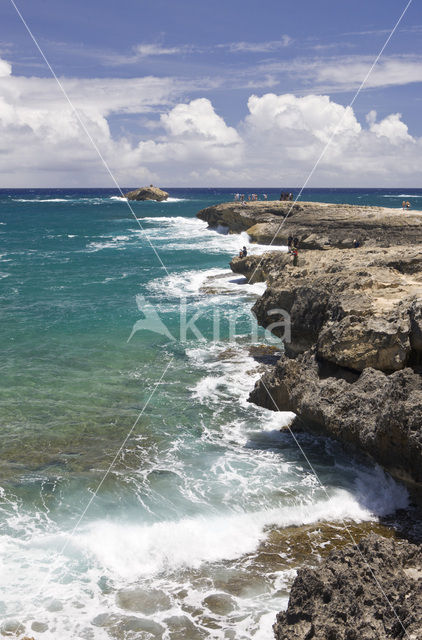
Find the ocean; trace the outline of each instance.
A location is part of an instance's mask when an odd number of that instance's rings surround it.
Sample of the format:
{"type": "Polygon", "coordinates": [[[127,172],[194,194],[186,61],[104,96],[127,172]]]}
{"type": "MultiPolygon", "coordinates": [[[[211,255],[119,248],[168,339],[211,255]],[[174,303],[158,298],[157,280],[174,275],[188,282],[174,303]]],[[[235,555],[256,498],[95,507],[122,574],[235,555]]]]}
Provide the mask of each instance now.
{"type": "MultiPolygon", "coordinates": [[[[247,395],[262,372],[262,360],[251,347],[262,344],[280,348],[254,321],[249,310],[266,285],[249,285],[229,270],[229,261],[245,244],[252,253],[262,253],[266,247],[249,244],[247,235],[221,235],[194,216],[201,208],[232,199],[235,191],[264,193],[277,200],[281,189],[171,189],[168,202],[132,202],[136,221],[125,202],[111,189],[0,190],[0,262],[2,344],[0,400],[0,628],[44,639],[255,639],[271,639],[276,612],[286,607],[290,585],[300,565],[314,563],[335,544],[351,542],[343,521],[357,534],[379,528],[378,518],[408,504],[408,492],[378,467],[347,453],[331,440],[302,433],[296,436],[326,489],[325,493],[287,430],[280,431],[291,419],[291,414],[272,412],[247,403],[247,395]]],[[[417,210],[422,194],[420,189],[307,189],[302,200],[400,207],[404,197],[417,210]]]]}

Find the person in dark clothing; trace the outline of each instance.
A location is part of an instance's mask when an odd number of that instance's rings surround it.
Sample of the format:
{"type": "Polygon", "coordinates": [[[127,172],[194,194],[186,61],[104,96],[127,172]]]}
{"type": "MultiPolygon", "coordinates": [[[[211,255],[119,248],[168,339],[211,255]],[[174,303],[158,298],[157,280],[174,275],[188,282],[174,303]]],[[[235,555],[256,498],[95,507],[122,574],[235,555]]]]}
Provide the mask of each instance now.
{"type": "Polygon", "coordinates": [[[299,244],[299,240],[296,236],[293,240],[293,245],[295,249],[298,249],[299,244]]]}
{"type": "Polygon", "coordinates": [[[242,250],[242,257],[246,257],[247,255],[247,250],[245,245],[242,250]]]}
{"type": "Polygon", "coordinates": [[[293,245],[293,237],[291,235],[288,238],[287,243],[289,254],[291,250],[293,245]]]}

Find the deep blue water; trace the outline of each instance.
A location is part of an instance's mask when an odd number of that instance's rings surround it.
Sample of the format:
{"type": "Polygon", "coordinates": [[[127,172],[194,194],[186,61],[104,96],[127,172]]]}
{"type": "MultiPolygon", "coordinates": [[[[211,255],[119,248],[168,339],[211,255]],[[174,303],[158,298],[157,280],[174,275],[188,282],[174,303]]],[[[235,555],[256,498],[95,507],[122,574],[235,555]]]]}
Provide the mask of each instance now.
{"type": "MultiPolygon", "coordinates": [[[[342,519],[369,520],[407,501],[405,492],[381,472],[346,456],[334,443],[304,435],[300,439],[329,492],[328,501],[288,433],[278,431],[290,418],[247,404],[247,395],[261,372],[248,351],[250,344],[267,340],[262,329],[252,338],[250,307],[265,285],[247,285],[228,270],[229,260],[248,239],[243,236],[220,236],[195,217],[200,208],[232,199],[235,192],[266,194],[277,200],[282,189],[169,189],[171,201],[131,203],[140,225],[113,189],[0,190],[0,282],[2,341],[0,404],[0,556],[6,593],[0,604],[0,617],[21,622],[30,636],[33,621],[49,625],[42,638],[148,638],[140,628],[128,636],[133,614],[156,625],[153,637],[176,639],[181,624],[186,638],[263,638],[269,635],[275,612],[285,604],[292,566],[282,565],[288,550],[276,549],[277,561],[269,566],[262,563],[259,549],[286,526],[342,519]],[[233,606],[223,613],[210,610],[204,598],[217,592],[233,606]],[[88,503],[141,411],[141,416],[87,511],[88,503]],[[143,603],[130,606],[121,599],[122,589],[135,589],[143,603]],[[132,330],[145,315],[152,319],[147,329],[132,330]],[[183,339],[183,317],[196,320],[183,339]],[[154,389],[169,364],[163,381],[154,389]]],[[[308,189],[303,200],[399,207],[404,196],[417,210],[422,189],[308,189]]],[[[249,246],[250,252],[262,252],[265,247],[249,246]]]]}

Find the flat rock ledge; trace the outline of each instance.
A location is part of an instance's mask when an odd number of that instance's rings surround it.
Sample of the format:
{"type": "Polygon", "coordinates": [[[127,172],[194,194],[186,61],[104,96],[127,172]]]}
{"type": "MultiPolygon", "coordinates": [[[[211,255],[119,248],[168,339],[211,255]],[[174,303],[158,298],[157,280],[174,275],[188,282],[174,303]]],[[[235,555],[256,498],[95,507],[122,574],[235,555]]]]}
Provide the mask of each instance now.
{"type": "Polygon", "coordinates": [[[422,640],[422,548],[406,541],[384,538],[374,533],[360,541],[358,548],[352,546],[333,551],[316,569],[301,568],[292,586],[287,610],[278,614],[276,623],[273,628],[276,640],[391,640],[405,638],[409,640],[422,640]]]}
{"type": "Polygon", "coordinates": [[[129,192],[124,195],[128,200],[137,201],[144,201],[148,200],[159,201],[164,201],[168,199],[169,195],[168,193],[152,185],[148,187],[143,187],[129,192]]]}
{"type": "Polygon", "coordinates": [[[414,242],[422,244],[422,217],[419,213],[404,212],[400,209],[339,204],[308,202],[291,202],[275,201],[267,202],[261,201],[242,204],[237,202],[223,203],[206,208],[197,213],[197,217],[207,222],[210,228],[220,228],[232,233],[247,232],[253,242],[263,244],[286,245],[289,234],[300,239],[300,248],[324,250],[336,247],[341,248],[353,247],[355,239],[362,245],[369,244],[381,246],[396,246],[414,242]],[[288,224],[281,224],[288,215],[288,224]]]}

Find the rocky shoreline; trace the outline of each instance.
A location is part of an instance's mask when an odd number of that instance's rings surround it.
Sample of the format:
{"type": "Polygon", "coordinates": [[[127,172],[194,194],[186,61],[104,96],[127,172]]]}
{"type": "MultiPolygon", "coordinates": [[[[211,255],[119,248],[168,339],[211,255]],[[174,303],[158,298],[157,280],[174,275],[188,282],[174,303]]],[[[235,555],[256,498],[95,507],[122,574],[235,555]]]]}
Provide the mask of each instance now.
{"type": "MultiPolygon", "coordinates": [[[[397,478],[412,485],[414,493],[419,496],[422,483],[422,263],[422,216],[391,209],[317,203],[257,202],[244,204],[227,203],[201,210],[197,216],[208,223],[209,227],[233,233],[247,232],[251,240],[263,244],[286,245],[288,235],[300,238],[299,264],[294,267],[290,256],[280,251],[233,259],[230,265],[234,273],[243,274],[250,282],[265,281],[268,288],[252,308],[261,326],[268,327],[283,317],[274,310],[288,311],[291,321],[291,335],[282,357],[273,365],[268,365],[264,374],[250,394],[250,401],[273,410],[292,411],[297,415],[291,428],[312,431],[333,437],[348,447],[368,455],[397,478]]],[[[405,553],[398,543],[387,552],[383,537],[376,541],[371,538],[362,542],[362,551],[354,548],[336,552],[322,563],[321,570],[337,586],[325,604],[321,579],[302,570],[294,582],[287,612],[279,615],[275,630],[277,639],[355,639],[422,637],[422,581],[421,552],[418,546],[408,552],[419,557],[410,596],[404,587],[405,553]],[[406,599],[399,616],[403,627],[385,613],[378,620],[380,589],[367,576],[368,566],[358,564],[363,553],[382,575],[383,585],[395,602],[406,599]],[[357,605],[351,591],[364,573],[367,584],[357,605]],[[390,553],[394,556],[387,568],[384,561],[390,553]],[[353,586],[345,590],[345,582],[353,586]]]]}

